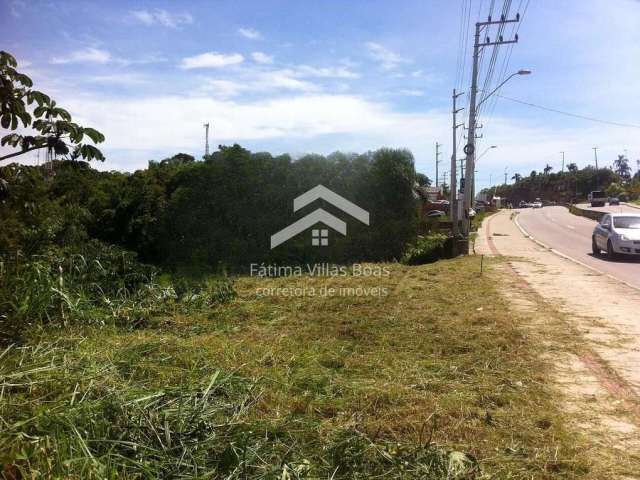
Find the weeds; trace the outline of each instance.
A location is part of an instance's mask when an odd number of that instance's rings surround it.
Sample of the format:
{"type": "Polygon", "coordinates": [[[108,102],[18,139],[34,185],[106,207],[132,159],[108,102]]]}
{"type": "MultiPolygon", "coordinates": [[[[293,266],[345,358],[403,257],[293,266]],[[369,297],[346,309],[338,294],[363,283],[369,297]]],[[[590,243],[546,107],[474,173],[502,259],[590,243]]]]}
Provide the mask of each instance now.
{"type": "Polygon", "coordinates": [[[134,253],[96,241],[87,242],[81,254],[68,249],[51,249],[26,261],[16,257],[14,262],[4,257],[0,271],[0,325],[4,342],[17,340],[24,330],[36,325],[49,324],[67,325],[74,323],[99,325],[112,324],[134,328],[147,325],[154,316],[179,312],[186,313],[206,308],[232,300],[235,294],[232,283],[227,278],[211,280],[205,284],[182,289],[177,293],[171,282],[160,283],[157,268],[137,261],[134,253]]]}

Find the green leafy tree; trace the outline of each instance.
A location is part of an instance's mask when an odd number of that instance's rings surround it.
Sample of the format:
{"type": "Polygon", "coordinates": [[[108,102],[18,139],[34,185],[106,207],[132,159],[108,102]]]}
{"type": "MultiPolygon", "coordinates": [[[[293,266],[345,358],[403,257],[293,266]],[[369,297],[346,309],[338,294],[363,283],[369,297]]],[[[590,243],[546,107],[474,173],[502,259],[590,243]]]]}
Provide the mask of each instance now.
{"type": "Polygon", "coordinates": [[[629,181],[631,178],[631,167],[629,166],[629,162],[627,158],[623,155],[618,155],[618,158],[614,162],[614,170],[620,177],[624,181],[629,181]]]}
{"type": "Polygon", "coordinates": [[[569,163],[567,166],[567,170],[571,173],[575,173],[578,171],[578,167],[577,164],[573,163],[569,163]]]}
{"type": "Polygon", "coordinates": [[[104,142],[104,136],[97,130],[74,123],[70,114],[47,95],[32,88],[33,82],[28,76],[16,70],[18,64],[15,58],[5,51],[0,51],[0,125],[3,129],[15,131],[21,128],[34,130],[29,134],[13,133],[3,136],[0,142],[2,146],[8,145],[19,150],[0,157],[0,161],[9,159],[36,150],[45,148],[52,153],[73,161],[80,158],[87,160],[105,160],[102,152],[95,146],[82,142],[86,136],[95,144],[104,142]]]}

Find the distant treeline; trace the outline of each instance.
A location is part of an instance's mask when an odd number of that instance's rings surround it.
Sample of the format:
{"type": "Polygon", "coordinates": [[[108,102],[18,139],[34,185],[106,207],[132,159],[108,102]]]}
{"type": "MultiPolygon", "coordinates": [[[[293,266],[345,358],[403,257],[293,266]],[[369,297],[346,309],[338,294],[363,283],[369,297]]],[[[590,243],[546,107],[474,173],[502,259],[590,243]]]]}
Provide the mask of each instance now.
{"type": "Polygon", "coordinates": [[[308,155],[294,161],[289,155],[273,156],[268,153],[254,153],[235,145],[218,150],[200,162],[183,153],[158,162],[150,161],[147,169],[129,173],[97,171],[84,162],[55,162],[52,168],[12,164],[0,168],[0,251],[33,254],[52,244],[62,246],[79,245],[91,237],[135,251],[142,260],[169,267],[246,270],[251,263],[380,260],[400,259],[408,244],[416,240],[418,221],[414,188],[416,178],[413,156],[406,150],[383,149],[361,155],[337,153],[328,156],[308,155]],[[318,206],[344,219],[348,225],[347,237],[331,231],[329,247],[311,247],[311,232],[305,232],[274,250],[270,249],[270,236],[318,206]],[[370,212],[372,224],[368,227],[320,200],[294,214],[293,199],[318,184],[322,184],[370,212]]]}
{"type": "Polygon", "coordinates": [[[596,169],[590,166],[580,169],[571,164],[568,171],[553,173],[532,171],[527,177],[517,174],[512,177],[514,183],[507,185],[500,185],[483,190],[484,192],[507,199],[515,205],[521,201],[531,202],[538,198],[549,201],[564,202],[571,202],[585,200],[590,192],[596,190],[606,190],[609,195],[632,199],[638,198],[640,194],[640,176],[621,175],[614,170],[605,168],[596,169]]]}

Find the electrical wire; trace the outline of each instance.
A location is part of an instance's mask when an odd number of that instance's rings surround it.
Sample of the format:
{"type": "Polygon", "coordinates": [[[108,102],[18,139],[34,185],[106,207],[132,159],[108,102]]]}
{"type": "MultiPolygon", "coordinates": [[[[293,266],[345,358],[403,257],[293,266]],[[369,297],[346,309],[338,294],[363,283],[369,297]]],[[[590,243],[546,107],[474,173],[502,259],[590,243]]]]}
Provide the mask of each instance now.
{"type": "Polygon", "coordinates": [[[513,98],[502,95],[496,94],[499,97],[517,103],[539,109],[563,115],[599,123],[628,128],[636,128],[640,129],[640,125],[612,121],[600,119],[593,117],[577,114],[543,106],[513,98]]]}

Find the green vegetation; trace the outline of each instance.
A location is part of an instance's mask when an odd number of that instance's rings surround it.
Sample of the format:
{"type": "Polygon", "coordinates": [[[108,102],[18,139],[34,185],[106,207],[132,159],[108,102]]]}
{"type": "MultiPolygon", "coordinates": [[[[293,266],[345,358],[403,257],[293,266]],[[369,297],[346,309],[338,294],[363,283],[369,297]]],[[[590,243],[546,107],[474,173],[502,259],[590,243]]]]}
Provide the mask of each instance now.
{"type": "Polygon", "coordinates": [[[492,478],[573,478],[589,472],[592,460],[582,455],[583,440],[565,432],[560,407],[549,383],[549,368],[541,359],[541,345],[530,341],[491,282],[478,282],[477,259],[469,257],[416,267],[388,264],[389,275],[365,277],[236,278],[237,298],[186,315],[178,312],[132,329],[124,326],[71,323],[63,329],[53,324],[30,329],[22,344],[13,346],[1,353],[0,456],[6,475],[52,478],[396,478],[449,479],[492,478]],[[321,296],[289,297],[264,295],[265,289],[293,287],[305,288],[386,288],[387,296],[321,296]],[[452,290],[465,293],[452,298],[452,290]]]}
{"type": "Polygon", "coordinates": [[[626,158],[620,156],[618,160],[614,162],[616,168],[612,169],[604,168],[596,169],[590,166],[579,170],[575,164],[570,164],[567,171],[563,172],[551,173],[551,167],[545,168],[543,173],[532,171],[528,177],[517,174],[513,176],[514,183],[510,185],[501,185],[484,190],[507,199],[515,206],[521,201],[531,202],[537,198],[560,203],[569,203],[586,199],[590,191],[604,189],[613,194],[632,200],[640,198],[640,176],[638,172],[632,179],[626,158]]]}
{"type": "MultiPolygon", "coordinates": [[[[207,271],[246,270],[251,262],[302,262],[325,261],[326,253],[310,246],[309,238],[303,235],[272,251],[269,247],[269,237],[307,211],[293,212],[292,202],[295,197],[318,184],[323,184],[370,212],[372,220],[370,228],[355,221],[349,225],[349,236],[333,235],[331,242],[331,260],[337,262],[400,259],[406,244],[415,240],[418,228],[417,210],[413,190],[415,172],[412,155],[407,151],[383,149],[362,155],[333,154],[327,157],[308,155],[295,161],[288,156],[273,157],[267,153],[252,153],[236,145],[222,148],[200,163],[184,153],[159,162],[150,162],[148,169],[129,174],[96,171],[83,162],[53,162],[53,177],[49,167],[32,167],[13,164],[0,169],[5,188],[0,189],[0,214],[11,228],[0,230],[0,252],[34,254],[52,244],[63,246],[75,245],[91,237],[137,252],[141,260],[171,268],[207,271]]],[[[323,208],[334,213],[334,206],[324,204],[323,208]]]]}
{"type": "Polygon", "coordinates": [[[50,154],[61,155],[73,160],[81,158],[88,160],[104,160],[103,154],[95,146],[81,142],[86,137],[96,144],[104,141],[104,136],[95,129],[81,126],[73,122],[70,114],[47,95],[32,88],[33,82],[28,76],[17,71],[18,64],[15,58],[5,51],[0,51],[0,126],[4,129],[15,131],[18,127],[34,129],[36,135],[13,133],[3,136],[0,144],[20,149],[14,152],[0,156],[0,161],[15,157],[31,151],[46,148],[50,154]]]}

